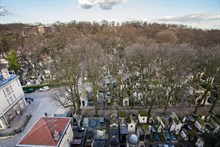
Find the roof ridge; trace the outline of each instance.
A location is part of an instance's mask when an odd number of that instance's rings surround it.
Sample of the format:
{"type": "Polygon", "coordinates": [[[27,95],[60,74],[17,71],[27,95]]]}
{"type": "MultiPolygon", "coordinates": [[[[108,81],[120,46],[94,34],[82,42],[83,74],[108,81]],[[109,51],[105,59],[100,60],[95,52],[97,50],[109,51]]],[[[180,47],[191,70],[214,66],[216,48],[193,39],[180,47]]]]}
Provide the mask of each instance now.
{"type": "MultiPolygon", "coordinates": [[[[45,128],[46,128],[48,133],[49,133],[52,138],[54,137],[51,135],[53,134],[51,134],[46,122],[44,119],[44,117],[42,117],[41,116],[40,121],[41,119],[43,124],[41,125],[36,129],[35,130],[35,131],[29,134],[29,135],[24,138],[23,138],[21,142],[27,139],[34,134],[37,133],[38,130],[45,126],[45,128]]],[[[53,138],[52,140],[52,141],[54,144],[55,146],[56,144],[54,140],[53,138]]]]}
{"type": "MultiPolygon", "coordinates": [[[[56,144],[50,131],[47,124],[44,119],[43,119],[45,123],[47,130],[51,137],[54,144],[55,146],[56,144]]],[[[44,117],[43,116],[43,118],[44,118],[44,117]]],[[[56,120],[57,120],[57,119],[56,118],[56,120]]],[[[52,123],[53,123],[53,122],[52,121],[52,123]]]]}
{"type": "MultiPolygon", "coordinates": [[[[35,130],[35,131],[31,133],[27,136],[24,136],[26,137],[22,139],[22,140],[26,139],[32,135],[43,126],[46,124],[41,124],[43,125],[38,125],[40,126],[36,129],[35,130]]],[[[44,119],[40,118],[38,122],[41,120],[42,120],[44,119]]],[[[36,125],[35,123],[34,127],[36,125]]],[[[45,121],[43,121],[43,122],[44,122],[45,121]]],[[[29,132],[30,132],[30,131],[29,130],[29,132]]]]}
{"type": "Polygon", "coordinates": [[[28,136],[23,137],[19,143],[20,144],[25,144],[25,143],[33,141],[40,138],[42,133],[45,134],[42,137],[44,136],[45,139],[43,139],[46,144],[49,144],[53,146],[56,146],[59,141],[62,137],[62,134],[65,129],[66,125],[70,122],[70,118],[63,118],[41,117],[38,121],[26,135],[28,136]],[[62,126],[62,131],[59,127],[57,128],[61,136],[56,141],[53,137],[53,130],[57,130],[55,128],[55,124],[56,125],[62,126]],[[36,135],[38,136],[36,139],[36,135]],[[65,125],[65,126],[62,125],[66,124],[65,125]],[[34,138],[31,137],[33,136],[34,138]],[[32,140],[33,139],[35,140],[32,140]]]}

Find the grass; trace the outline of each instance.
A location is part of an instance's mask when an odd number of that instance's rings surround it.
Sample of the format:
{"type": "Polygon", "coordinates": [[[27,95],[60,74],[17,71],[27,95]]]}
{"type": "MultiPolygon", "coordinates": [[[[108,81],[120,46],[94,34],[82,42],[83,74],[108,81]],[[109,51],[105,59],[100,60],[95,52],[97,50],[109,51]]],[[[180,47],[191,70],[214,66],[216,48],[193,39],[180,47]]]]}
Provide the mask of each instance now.
{"type": "Polygon", "coordinates": [[[125,119],[126,115],[125,111],[120,111],[119,113],[119,117],[124,117],[125,119]]]}
{"type": "Polygon", "coordinates": [[[154,142],[153,135],[151,133],[150,138],[150,142],[154,142]]]}
{"type": "Polygon", "coordinates": [[[143,129],[148,131],[149,130],[148,125],[143,125],[142,127],[143,129]]]}
{"type": "Polygon", "coordinates": [[[144,110],[139,110],[139,111],[140,116],[144,117],[142,116],[147,116],[147,112],[144,110]]]}

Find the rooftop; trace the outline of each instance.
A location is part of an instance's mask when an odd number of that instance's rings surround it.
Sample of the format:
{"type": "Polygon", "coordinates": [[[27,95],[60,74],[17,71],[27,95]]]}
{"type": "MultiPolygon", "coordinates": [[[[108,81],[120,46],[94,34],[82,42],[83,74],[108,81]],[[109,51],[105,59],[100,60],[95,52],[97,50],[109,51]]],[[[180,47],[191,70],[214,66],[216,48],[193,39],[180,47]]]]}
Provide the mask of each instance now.
{"type": "Polygon", "coordinates": [[[69,118],[61,118],[45,117],[41,117],[37,122],[22,139],[18,144],[18,146],[27,145],[35,145],[52,146],[56,146],[62,137],[62,136],[65,132],[66,128],[70,122],[71,119],[69,118]],[[57,139],[55,136],[54,137],[55,131],[57,131],[59,135],[57,139]]]}
{"type": "Polygon", "coordinates": [[[3,86],[17,77],[17,75],[13,74],[12,73],[8,79],[4,79],[2,74],[0,74],[0,87],[2,87],[3,86]]]}
{"type": "Polygon", "coordinates": [[[135,134],[131,134],[128,138],[128,143],[132,145],[137,145],[139,143],[139,139],[137,135],[135,134]]]}
{"type": "Polygon", "coordinates": [[[143,117],[147,116],[147,112],[144,110],[139,110],[140,117],[141,115],[142,117],[145,116],[143,117]]]}

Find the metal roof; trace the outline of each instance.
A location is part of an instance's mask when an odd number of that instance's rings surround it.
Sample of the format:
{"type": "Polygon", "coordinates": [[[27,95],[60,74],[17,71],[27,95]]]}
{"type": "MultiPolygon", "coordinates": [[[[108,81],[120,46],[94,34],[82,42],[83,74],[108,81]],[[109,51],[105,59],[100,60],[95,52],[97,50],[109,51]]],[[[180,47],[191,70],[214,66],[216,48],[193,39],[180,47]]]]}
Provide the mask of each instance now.
{"type": "Polygon", "coordinates": [[[13,74],[12,73],[8,79],[4,79],[2,74],[0,74],[0,87],[1,87],[13,80],[18,77],[17,75],[13,74]]]}

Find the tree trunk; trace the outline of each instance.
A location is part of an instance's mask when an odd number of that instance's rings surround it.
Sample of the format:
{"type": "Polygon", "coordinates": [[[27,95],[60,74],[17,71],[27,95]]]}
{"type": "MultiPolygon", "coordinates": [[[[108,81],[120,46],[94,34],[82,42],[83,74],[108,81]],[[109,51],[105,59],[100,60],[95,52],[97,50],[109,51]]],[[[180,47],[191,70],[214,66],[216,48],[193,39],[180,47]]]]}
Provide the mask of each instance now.
{"type": "Polygon", "coordinates": [[[95,112],[95,116],[98,116],[98,110],[97,97],[97,91],[96,84],[97,83],[93,82],[93,91],[94,97],[93,95],[94,99],[95,112]]]}
{"type": "Polygon", "coordinates": [[[170,99],[171,93],[170,91],[169,93],[166,104],[165,105],[164,110],[164,114],[166,112],[170,99]]]}
{"type": "Polygon", "coordinates": [[[146,110],[147,108],[147,98],[145,94],[145,93],[144,91],[143,96],[145,108],[146,110]]]}
{"type": "Polygon", "coordinates": [[[168,105],[169,101],[167,101],[164,108],[164,114],[166,112],[168,105]]]}
{"type": "Polygon", "coordinates": [[[216,104],[217,100],[214,100],[214,101],[209,111],[208,112],[212,114],[213,112],[213,110],[216,104]]]}
{"type": "Polygon", "coordinates": [[[193,113],[195,113],[196,114],[199,106],[201,103],[201,102],[197,104],[195,109],[193,113]]]}
{"type": "Polygon", "coordinates": [[[153,108],[153,102],[151,102],[151,104],[148,110],[148,116],[147,123],[149,123],[149,120],[151,116],[152,106],[153,108]]]}

